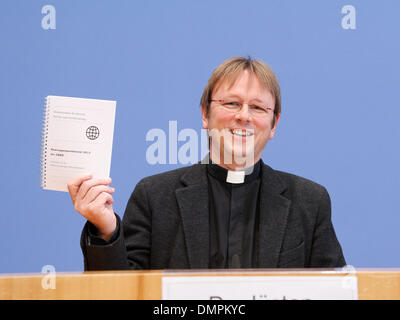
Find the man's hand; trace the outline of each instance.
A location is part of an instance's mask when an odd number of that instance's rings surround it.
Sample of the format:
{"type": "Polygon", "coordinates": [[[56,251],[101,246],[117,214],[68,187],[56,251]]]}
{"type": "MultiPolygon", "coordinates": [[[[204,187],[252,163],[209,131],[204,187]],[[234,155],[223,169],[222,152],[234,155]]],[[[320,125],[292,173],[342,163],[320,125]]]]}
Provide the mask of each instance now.
{"type": "Polygon", "coordinates": [[[94,178],[90,175],[80,176],[75,178],[68,183],[68,188],[75,210],[78,212],[94,225],[95,225],[99,232],[99,236],[108,241],[111,237],[116,228],[116,218],[112,206],[114,201],[112,195],[115,190],[108,185],[111,183],[111,178],[104,179],[94,178]]]}

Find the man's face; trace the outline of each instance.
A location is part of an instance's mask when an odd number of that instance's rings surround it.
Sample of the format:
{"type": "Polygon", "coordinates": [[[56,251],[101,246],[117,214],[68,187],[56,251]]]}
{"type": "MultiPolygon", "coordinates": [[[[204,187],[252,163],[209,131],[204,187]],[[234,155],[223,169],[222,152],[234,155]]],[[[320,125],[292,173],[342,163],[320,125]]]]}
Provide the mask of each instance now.
{"type": "Polygon", "coordinates": [[[280,115],[276,115],[275,125],[272,127],[274,115],[272,111],[268,114],[260,117],[254,113],[251,106],[260,105],[275,108],[275,99],[270,91],[261,84],[255,75],[246,70],[241,73],[232,86],[225,82],[219,85],[213,94],[211,99],[216,100],[235,101],[244,104],[239,111],[233,112],[217,102],[211,102],[208,117],[203,107],[202,112],[203,128],[219,133],[222,138],[212,140],[214,135],[210,134],[211,138],[211,157],[214,162],[218,162],[223,166],[232,169],[243,166],[234,160],[244,156],[255,161],[251,163],[246,162],[246,166],[255,164],[261,157],[268,140],[273,139],[280,115]],[[232,156],[233,162],[226,157],[227,154],[232,156]],[[220,159],[220,161],[214,161],[215,158],[220,159]]]}

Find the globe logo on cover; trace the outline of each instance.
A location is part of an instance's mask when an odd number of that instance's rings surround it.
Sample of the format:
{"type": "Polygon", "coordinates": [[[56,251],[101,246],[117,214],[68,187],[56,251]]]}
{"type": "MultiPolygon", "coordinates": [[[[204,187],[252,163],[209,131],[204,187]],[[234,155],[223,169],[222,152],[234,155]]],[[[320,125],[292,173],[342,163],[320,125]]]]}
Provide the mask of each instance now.
{"type": "Polygon", "coordinates": [[[93,126],[89,126],[86,131],[86,135],[88,139],[93,140],[97,139],[99,136],[100,132],[98,128],[99,127],[93,126]]]}

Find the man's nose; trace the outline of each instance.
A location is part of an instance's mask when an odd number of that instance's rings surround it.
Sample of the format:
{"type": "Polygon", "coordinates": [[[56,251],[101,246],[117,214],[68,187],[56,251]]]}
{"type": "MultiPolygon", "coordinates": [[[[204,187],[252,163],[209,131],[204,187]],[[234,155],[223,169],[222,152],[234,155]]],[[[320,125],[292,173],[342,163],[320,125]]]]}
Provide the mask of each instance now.
{"type": "Polygon", "coordinates": [[[236,116],[238,120],[239,119],[243,121],[250,121],[252,117],[251,114],[248,104],[242,104],[241,108],[237,114],[236,116]]]}

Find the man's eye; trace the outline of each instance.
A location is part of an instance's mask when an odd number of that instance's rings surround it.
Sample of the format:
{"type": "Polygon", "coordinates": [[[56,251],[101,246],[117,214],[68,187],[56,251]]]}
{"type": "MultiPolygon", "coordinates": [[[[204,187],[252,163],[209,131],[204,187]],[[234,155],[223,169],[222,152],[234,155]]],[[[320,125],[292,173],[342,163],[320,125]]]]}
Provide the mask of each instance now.
{"type": "Polygon", "coordinates": [[[254,105],[253,108],[254,110],[259,111],[266,111],[265,108],[264,108],[260,106],[254,105]]]}
{"type": "Polygon", "coordinates": [[[239,106],[239,103],[237,102],[226,102],[225,105],[230,106],[239,106]]]}

